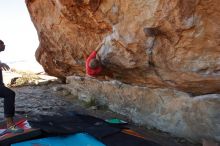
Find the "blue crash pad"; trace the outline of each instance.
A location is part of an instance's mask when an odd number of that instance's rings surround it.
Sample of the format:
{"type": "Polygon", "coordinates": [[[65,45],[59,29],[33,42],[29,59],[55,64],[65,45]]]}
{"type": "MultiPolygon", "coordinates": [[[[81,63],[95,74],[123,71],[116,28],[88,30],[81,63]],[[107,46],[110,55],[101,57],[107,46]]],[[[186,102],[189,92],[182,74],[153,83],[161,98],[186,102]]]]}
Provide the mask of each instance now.
{"type": "Polygon", "coordinates": [[[31,146],[35,145],[40,146],[105,146],[105,145],[97,140],[91,136],[85,133],[78,133],[78,134],[63,136],[50,137],[39,139],[27,141],[14,144],[10,145],[13,146],[31,146]]]}

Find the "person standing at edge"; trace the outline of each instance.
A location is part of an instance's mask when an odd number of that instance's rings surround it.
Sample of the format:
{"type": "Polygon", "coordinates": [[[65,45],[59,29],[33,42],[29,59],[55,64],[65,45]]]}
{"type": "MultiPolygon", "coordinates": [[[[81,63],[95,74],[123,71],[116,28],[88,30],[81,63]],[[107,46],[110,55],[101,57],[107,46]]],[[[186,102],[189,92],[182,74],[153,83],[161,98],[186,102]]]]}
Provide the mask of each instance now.
{"type": "MultiPolygon", "coordinates": [[[[14,133],[22,133],[23,131],[24,130],[16,126],[13,119],[15,112],[15,92],[8,88],[4,86],[3,79],[2,70],[6,71],[10,69],[8,65],[4,63],[0,62],[0,97],[3,98],[4,98],[4,114],[6,121],[7,126],[7,130],[4,132],[9,133],[9,132],[14,133]]],[[[1,39],[0,42],[0,52],[4,51],[5,50],[5,46],[3,41],[1,39]]]]}

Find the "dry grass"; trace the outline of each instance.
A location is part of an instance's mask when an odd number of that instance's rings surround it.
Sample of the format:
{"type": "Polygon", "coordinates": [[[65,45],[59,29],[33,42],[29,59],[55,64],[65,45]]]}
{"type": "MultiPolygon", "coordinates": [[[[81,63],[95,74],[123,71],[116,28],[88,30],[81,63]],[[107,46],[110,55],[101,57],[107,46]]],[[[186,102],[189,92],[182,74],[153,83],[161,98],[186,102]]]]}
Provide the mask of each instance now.
{"type": "Polygon", "coordinates": [[[16,71],[15,72],[17,73],[21,75],[22,75],[22,77],[13,79],[11,82],[11,85],[10,86],[16,87],[20,86],[33,85],[37,83],[40,78],[34,73],[32,72],[16,71]]]}

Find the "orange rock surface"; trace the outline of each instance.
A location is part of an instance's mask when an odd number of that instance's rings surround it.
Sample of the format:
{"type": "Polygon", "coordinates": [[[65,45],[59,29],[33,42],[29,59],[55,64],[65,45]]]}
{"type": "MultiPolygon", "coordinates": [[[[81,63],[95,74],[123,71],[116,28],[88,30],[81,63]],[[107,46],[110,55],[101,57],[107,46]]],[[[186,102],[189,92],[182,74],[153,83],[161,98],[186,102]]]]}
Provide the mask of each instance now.
{"type": "Polygon", "coordinates": [[[44,68],[47,73],[59,77],[65,77],[71,75],[85,75],[85,62],[83,58],[82,52],[85,51],[89,54],[103,39],[105,42],[99,53],[103,63],[113,74],[115,79],[126,83],[144,86],[152,88],[174,88],[186,92],[197,94],[220,93],[220,17],[219,0],[142,0],[135,1],[133,0],[35,0],[26,0],[28,9],[39,36],[40,44],[36,52],[36,57],[38,61],[44,68]]]}

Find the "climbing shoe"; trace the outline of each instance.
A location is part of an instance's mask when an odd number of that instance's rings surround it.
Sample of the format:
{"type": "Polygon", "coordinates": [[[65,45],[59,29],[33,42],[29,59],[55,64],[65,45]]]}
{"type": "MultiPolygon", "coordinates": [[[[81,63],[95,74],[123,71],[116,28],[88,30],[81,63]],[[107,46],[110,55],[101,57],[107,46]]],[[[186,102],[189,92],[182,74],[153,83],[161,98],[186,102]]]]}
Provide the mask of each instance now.
{"type": "Polygon", "coordinates": [[[12,134],[22,133],[24,130],[15,125],[12,126],[8,128],[7,127],[6,133],[14,133],[12,134]]]}

